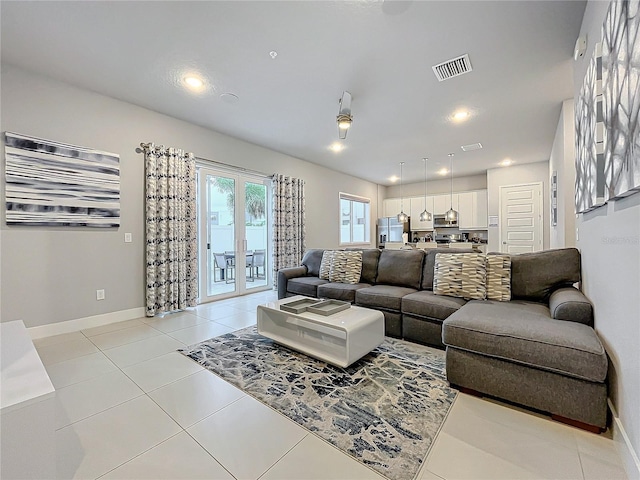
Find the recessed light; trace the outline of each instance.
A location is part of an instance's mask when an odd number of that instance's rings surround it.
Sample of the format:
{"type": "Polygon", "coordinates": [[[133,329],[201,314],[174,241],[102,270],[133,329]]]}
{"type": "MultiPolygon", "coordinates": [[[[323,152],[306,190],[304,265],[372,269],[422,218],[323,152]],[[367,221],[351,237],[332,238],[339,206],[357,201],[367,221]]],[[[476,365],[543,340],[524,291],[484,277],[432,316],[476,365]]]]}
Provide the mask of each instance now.
{"type": "Polygon", "coordinates": [[[455,112],[452,117],[454,121],[459,122],[461,122],[466,120],[470,117],[470,113],[467,111],[462,110],[455,112]]]}
{"type": "Polygon", "coordinates": [[[394,175],[389,178],[390,183],[391,182],[394,183],[398,181],[399,179],[399,177],[395,175],[394,175]]]}
{"type": "Polygon", "coordinates": [[[444,167],[437,171],[438,175],[444,176],[448,174],[449,172],[450,171],[446,168],[444,167]]]}
{"type": "Polygon", "coordinates": [[[341,151],[345,148],[343,144],[336,142],[332,144],[331,144],[329,148],[332,151],[337,153],[341,151]]]}
{"type": "Polygon", "coordinates": [[[500,165],[506,167],[512,165],[513,161],[511,159],[507,158],[508,159],[504,159],[501,163],[500,161],[500,165]]]}
{"type": "Polygon", "coordinates": [[[275,51],[270,51],[269,54],[272,59],[274,59],[277,57],[278,53],[275,51]]]}
{"type": "Polygon", "coordinates": [[[184,82],[187,86],[188,87],[194,90],[198,90],[202,88],[204,84],[203,80],[197,77],[193,76],[188,76],[184,78],[184,82]]]}

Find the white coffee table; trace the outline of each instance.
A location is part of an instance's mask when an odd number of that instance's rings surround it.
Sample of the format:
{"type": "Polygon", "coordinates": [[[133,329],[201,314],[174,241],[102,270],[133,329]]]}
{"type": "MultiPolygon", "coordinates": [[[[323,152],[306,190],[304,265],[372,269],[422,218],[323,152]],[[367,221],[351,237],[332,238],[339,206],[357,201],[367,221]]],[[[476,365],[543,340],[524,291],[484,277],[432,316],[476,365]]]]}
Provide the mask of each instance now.
{"type": "Polygon", "coordinates": [[[257,306],[257,323],[258,333],[281,344],[336,366],[347,367],[381,344],[384,339],[384,316],[380,311],[355,306],[328,316],[306,312],[295,314],[280,310],[279,305],[306,298],[302,296],[295,296],[257,306]]]}

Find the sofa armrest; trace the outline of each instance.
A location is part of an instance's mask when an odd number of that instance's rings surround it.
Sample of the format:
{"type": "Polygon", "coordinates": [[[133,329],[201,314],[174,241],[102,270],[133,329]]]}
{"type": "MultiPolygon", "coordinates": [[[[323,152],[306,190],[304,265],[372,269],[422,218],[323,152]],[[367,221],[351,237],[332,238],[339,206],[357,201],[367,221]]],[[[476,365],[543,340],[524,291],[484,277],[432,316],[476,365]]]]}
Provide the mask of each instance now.
{"type": "Polygon", "coordinates": [[[278,299],[286,298],[288,279],[304,276],[307,274],[307,267],[303,265],[303,266],[285,268],[278,271],[277,283],[278,291],[278,299]]]}
{"type": "Polygon", "coordinates": [[[571,321],[581,323],[593,327],[593,307],[591,303],[582,292],[573,287],[559,288],[551,294],[549,302],[549,307],[552,318],[560,320],[571,321]]]}

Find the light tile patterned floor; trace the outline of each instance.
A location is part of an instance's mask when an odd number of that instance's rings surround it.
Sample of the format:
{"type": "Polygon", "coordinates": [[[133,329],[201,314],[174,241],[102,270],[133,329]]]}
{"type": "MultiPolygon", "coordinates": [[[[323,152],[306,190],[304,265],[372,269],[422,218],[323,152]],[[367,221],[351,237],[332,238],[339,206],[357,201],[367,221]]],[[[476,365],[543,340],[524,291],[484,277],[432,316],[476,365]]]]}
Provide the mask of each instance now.
{"type": "MultiPolygon", "coordinates": [[[[276,298],[274,292],[268,291],[200,306],[185,313],[133,320],[34,341],[57,390],[57,452],[59,478],[150,479],[230,479],[295,480],[370,479],[381,480],[380,476],[257,401],[175,352],[180,346],[193,343],[255,323],[255,306],[276,298]]],[[[460,393],[417,479],[421,480],[488,479],[538,479],[613,480],[626,478],[612,441],[606,434],[598,436],[551,421],[544,416],[460,393]]]]}

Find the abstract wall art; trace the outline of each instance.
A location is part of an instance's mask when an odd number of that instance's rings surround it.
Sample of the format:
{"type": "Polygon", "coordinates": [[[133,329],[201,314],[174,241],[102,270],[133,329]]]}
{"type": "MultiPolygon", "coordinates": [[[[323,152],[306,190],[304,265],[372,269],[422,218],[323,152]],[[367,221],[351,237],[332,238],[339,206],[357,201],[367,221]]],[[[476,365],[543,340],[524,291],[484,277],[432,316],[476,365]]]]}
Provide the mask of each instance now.
{"type": "Polygon", "coordinates": [[[604,204],[604,126],[602,110],[601,45],[596,43],[594,50],[594,54],[589,63],[575,109],[576,147],[576,157],[575,164],[576,170],[575,201],[576,213],[583,213],[604,204]]]}
{"type": "Polygon", "coordinates": [[[7,225],[118,227],[120,223],[120,172],[119,155],[32,137],[5,132],[6,221],[7,225]]]}
{"type": "Polygon", "coordinates": [[[605,200],[613,199],[629,195],[640,188],[640,125],[639,121],[640,101],[640,0],[612,0],[602,29],[603,109],[605,128],[604,169],[605,183],[605,200]]]}

